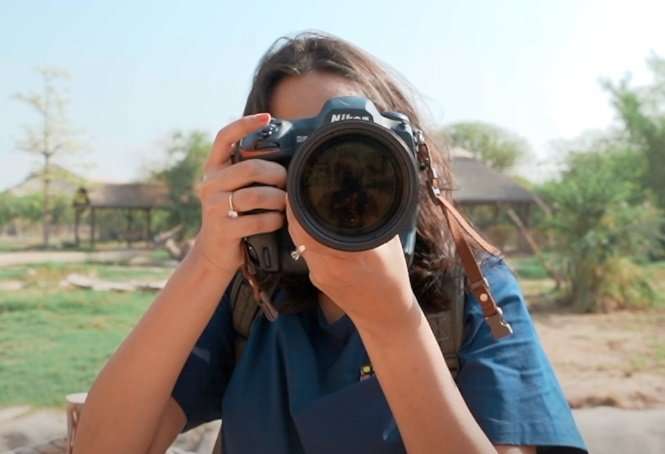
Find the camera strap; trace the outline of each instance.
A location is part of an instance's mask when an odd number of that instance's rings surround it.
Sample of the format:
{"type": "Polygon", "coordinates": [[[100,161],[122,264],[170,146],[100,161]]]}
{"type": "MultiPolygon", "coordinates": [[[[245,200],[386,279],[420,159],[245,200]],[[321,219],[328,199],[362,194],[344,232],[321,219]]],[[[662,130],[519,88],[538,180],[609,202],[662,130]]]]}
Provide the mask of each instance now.
{"type": "Polygon", "coordinates": [[[502,310],[496,303],[490,291],[488,282],[483,275],[470,247],[466,239],[465,234],[485,250],[494,255],[499,255],[498,250],[484,240],[469,224],[454,207],[451,201],[446,199],[439,188],[438,176],[431,164],[431,154],[421,131],[417,131],[416,138],[418,145],[417,157],[421,168],[427,172],[429,194],[435,204],[440,207],[446,219],[449,230],[455,244],[457,253],[460,259],[468,280],[469,289],[481,306],[485,320],[488,324],[494,338],[499,339],[508,335],[512,334],[512,328],[504,319],[502,310]]]}

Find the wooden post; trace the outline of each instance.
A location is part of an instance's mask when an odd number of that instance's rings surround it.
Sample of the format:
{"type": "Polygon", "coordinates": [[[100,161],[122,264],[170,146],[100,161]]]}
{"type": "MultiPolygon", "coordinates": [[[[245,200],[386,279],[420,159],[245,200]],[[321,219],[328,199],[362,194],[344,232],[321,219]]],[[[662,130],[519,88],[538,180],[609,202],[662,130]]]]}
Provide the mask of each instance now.
{"type": "Polygon", "coordinates": [[[81,214],[81,210],[79,207],[75,207],[75,227],[74,231],[75,239],[75,245],[77,248],[80,246],[79,227],[80,220],[81,214]]]}
{"type": "Polygon", "coordinates": [[[531,204],[526,204],[524,208],[523,219],[525,227],[528,229],[531,227],[531,204]]]}
{"type": "Polygon", "coordinates": [[[131,249],[131,233],[132,225],[133,221],[131,208],[129,208],[128,210],[127,208],[127,212],[126,219],[127,217],[126,237],[127,247],[131,249]]]}
{"type": "Polygon", "coordinates": [[[150,244],[152,244],[152,240],[151,221],[151,208],[147,208],[145,209],[146,221],[146,241],[150,244]]]}
{"type": "Polygon", "coordinates": [[[95,236],[96,218],[95,213],[96,215],[96,210],[93,206],[91,209],[90,220],[90,243],[91,249],[95,250],[95,236]]]}
{"type": "MultiPolygon", "coordinates": [[[[519,217],[523,223],[524,229],[530,233],[530,204],[523,204],[520,208],[519,213],[519,217]]],[[[530,245],[524,241],[520,241],[520,252],[529,252],[530,245]]]]}

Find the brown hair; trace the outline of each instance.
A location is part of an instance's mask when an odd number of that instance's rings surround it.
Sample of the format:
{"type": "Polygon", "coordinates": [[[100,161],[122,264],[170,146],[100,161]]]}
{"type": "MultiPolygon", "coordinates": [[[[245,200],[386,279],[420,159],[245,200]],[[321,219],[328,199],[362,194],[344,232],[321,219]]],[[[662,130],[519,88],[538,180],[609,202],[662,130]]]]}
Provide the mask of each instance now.
{"type": "MultiPolygon", "coordinates": [[[[425,129],[412,101],[408,98],[404,89],[405,82],[398,83],[398,76],[390,72],[372,57],[344,40],[319,32],[305,32],[290,38],[286,37],[278,39],[263,56],[258,65],[244,111],[245,115],[269,111],[273,90],[282,79],[315,71],[337,75],[352,82],[382,111],[394,111],[406,114],[415,128],[422,129],[432,155],[432,164],[440,177],[439,184],[446,198],[451,199],[452,178],[449,165],[440,146],[435,143],[425,129]]],[[[411,285],[420,304],[425,310],[435,310],[448,304],[448,291],[450,287],[451,271],[456,262],[454,247],[446,225],[446,221],[439,207],[435,206],[428,195],[425,179],[423,175],[421,182],[415,251],[414,259],[409,270],[411,285]]],[[[303,289],[302,280],[296,285],[287,285],[287,290],[304,295],[296,289],[303,289]]]]}

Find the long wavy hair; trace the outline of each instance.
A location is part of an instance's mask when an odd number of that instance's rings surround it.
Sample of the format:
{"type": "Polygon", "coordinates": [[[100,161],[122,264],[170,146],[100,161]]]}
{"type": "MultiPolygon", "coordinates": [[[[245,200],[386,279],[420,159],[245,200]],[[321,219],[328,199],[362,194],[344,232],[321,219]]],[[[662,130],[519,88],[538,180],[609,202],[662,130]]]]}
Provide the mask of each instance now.
{"type": "MultiPolygon", "coordinates": [[[[452,177],[446,151],[432,137],[425,128],[412,100],[407,94],[407,83],[394,72],[390,71],[373,57],[342,39],[320,32],[305,32],[292,37],[283,37],[277,40],[264,55],[257,66],[244,111],[245,115],[270,111],[272,95],[277,85],[286,78],[303,75],[313,71],[339,76],[351,82],[382,111],[394,111],[406,114],[415,128],[422,130],[432,155],[432,164],[439,176],[439,184],[445,197],[451,199],[452,177]]],[[[424,175],[420,183],[419,209],[414,257],[409,269],[411,286],[422,308],[429,311],[445,308],[448,303],[453,269],[457,263],[454,245],[441,210],[430,200],[424,175]]],[[[315,290],[306,277],[285,279],[283,285],[293,297],[289,301],[311,301],[315,290]]],[[[290,303],[286,309],[299,310],[304,306],[298,303],[290,303]]]]}

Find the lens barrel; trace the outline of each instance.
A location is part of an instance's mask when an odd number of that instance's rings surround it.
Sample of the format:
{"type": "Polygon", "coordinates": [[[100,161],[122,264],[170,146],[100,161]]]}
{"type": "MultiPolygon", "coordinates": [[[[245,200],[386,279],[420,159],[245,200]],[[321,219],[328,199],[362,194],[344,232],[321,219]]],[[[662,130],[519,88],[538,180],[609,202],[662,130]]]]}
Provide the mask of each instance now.
{"type": "Polygon", "coordinates": [[[335,249],[349,251],[358,251],[376,248],[413,224],[418,202],[418,173],[414,157],[402,139],[393,131],[370,122],[359,120],[347,120],[330,124],[316,130],[302,145],[289,164],[287,188],[290,202],[295,216],[306,231],[319,242],[335,249]]]}

